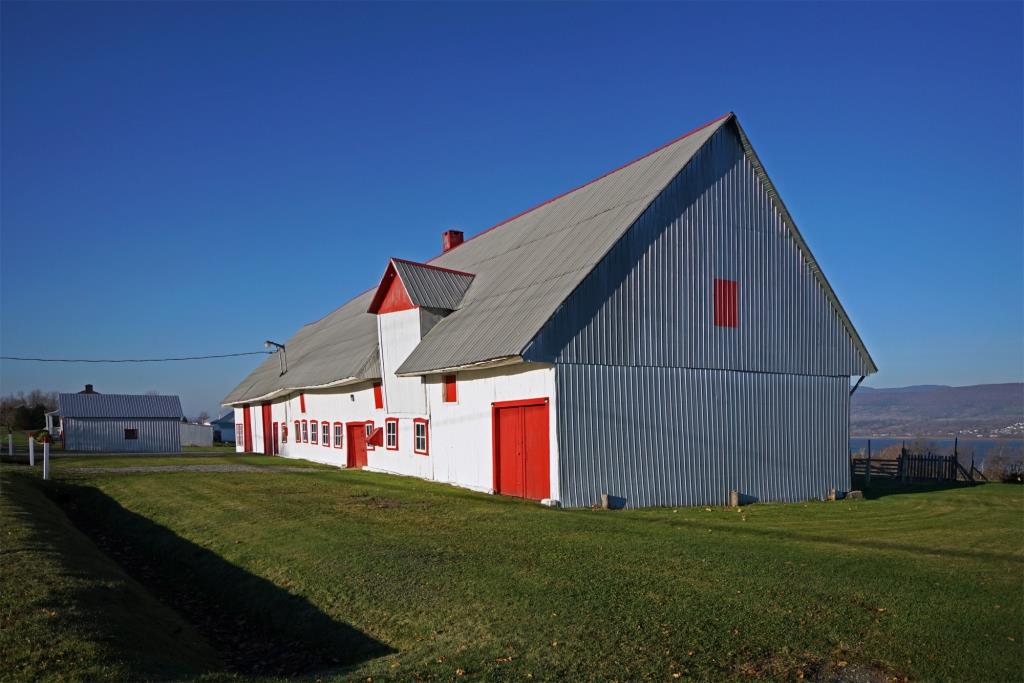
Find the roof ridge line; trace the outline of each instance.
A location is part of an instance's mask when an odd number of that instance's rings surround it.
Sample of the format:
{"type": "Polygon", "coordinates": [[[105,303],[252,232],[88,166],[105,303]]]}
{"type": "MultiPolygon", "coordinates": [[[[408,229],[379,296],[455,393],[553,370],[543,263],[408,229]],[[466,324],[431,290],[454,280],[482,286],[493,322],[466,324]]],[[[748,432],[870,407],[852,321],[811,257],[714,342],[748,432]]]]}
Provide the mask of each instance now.
{"type": "Polygon", "coordinates": [[[428,263],[495,229],[500,227],[586,187],[639,162],[692,135],[735,114],[730,111],[662,144],[655,148],[635,158],[580,185],[561,193],[498,223],[474,235],[456,246],[429,259],[428,263]]]}

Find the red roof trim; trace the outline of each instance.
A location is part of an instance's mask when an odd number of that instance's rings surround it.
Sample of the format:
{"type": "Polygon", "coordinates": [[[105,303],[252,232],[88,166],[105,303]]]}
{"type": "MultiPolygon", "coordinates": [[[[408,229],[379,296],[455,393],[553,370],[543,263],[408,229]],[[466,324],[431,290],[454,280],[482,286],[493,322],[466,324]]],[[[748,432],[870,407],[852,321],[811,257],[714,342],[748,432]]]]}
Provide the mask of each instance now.
{"type": "Polygon", "coordinates": [[[733,116],[733,112],[728,112],[687,132],[628,162],[576,187],[555,196],[498,223],[465,240],[460,244],[430,259],[432,261],[454,250],[484,234],[511,222],[570,194],[599,181],[610,175],[622,170],[708,127],[733,116]]]}

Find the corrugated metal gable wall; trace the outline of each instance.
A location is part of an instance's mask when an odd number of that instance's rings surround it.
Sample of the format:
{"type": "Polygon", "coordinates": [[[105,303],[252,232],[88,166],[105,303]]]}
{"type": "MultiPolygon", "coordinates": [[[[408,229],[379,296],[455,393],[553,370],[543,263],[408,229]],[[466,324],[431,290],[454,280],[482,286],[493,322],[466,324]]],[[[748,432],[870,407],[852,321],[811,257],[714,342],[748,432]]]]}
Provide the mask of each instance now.
{"type": "Polygon", "coordinates": [[[566,506],[592,505],[605,493],[624,498],[626,506],[722,504],[733,488],[749,499],[776,501],[824,497],[830,488],[849,489],[847,450],[850,375],[865,373],[866,363],[813,273],[743,150],[734,126],[728,124],[718,131],[593,270],[523,353],[528,360],[555,363],[561,499],[566,506]],[[714,326],[714,278],[732,279],[739,282],[739,327],[714,326]]]}
{"type": "Polygon", "coordinates": [[[62,424],[66,449],[70,451],[97,452],[131,452],[176,453],[181,451],[180,431],[180,421],[173,419],[140,419],[62,418],[62,424]],[[124,430],[129,428],[138,429],[138,440],[124,440],[124,430]]]}
{"type": "Polygon", "coordinates": [[[581,284],[527,348],[523,358],[534,361],[728,369],[838,376],[868,374],[867,364],[809,268],[778,211],[761,184],[743,151],[732,124],[720,129],[581,284]],[[739,281],[739,328],[716,327],[713,323],[713,282],[716,277],[739,281]]]}

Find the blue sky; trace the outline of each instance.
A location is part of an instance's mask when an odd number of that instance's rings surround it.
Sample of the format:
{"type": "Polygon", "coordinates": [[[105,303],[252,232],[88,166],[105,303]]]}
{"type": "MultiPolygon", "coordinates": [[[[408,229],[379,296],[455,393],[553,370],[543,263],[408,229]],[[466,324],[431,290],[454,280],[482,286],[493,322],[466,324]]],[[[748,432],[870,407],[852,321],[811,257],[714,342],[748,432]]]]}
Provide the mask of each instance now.
{"type": "MultiPolygon", "coordinates": [[[[4,3],[2,7],[0,194],[0,341],[4,355],[72,357],[149,357],[260,350],[263,339],[281,340],[377,281],[390,255],[422,260],[438,253],[441,230],[454,226],[471,234],[604,172],[726,111],[735,111],[881,369],[869,386],[1020,381],[1024,378],[1024,101],[1021,4],[904,4],[414,5],[142,3],[4,3]]],[[[101,391],[179,393],[187,413],[216,410],[219,401],[259,360],[252,358],[139,366],[0,364],[1,390],[72,390],[89,381],[101,391]]]]}

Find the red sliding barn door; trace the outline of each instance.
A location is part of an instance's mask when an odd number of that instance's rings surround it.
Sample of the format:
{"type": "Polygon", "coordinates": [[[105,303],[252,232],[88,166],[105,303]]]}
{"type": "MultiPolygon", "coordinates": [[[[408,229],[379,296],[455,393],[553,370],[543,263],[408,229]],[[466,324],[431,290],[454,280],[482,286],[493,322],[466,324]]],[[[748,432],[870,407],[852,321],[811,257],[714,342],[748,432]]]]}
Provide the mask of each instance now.
{"type": "Polygon", "coordinates": [[[361,468],[367,466],[367,451],[366,442],[365,423],[360,422],[346,424],[347,450],[347,466],[350,468],[361,468]]]}
{"type": "Polygon", "coordinates": [[[523,401],[500,402],[493,404],[494,468],[495,490],[501,494],[539,500],[550,497],[550,469],[548,400],[543,398],[523,401]]]}

